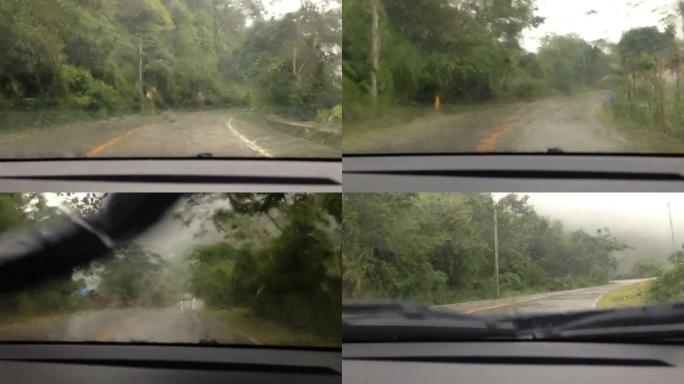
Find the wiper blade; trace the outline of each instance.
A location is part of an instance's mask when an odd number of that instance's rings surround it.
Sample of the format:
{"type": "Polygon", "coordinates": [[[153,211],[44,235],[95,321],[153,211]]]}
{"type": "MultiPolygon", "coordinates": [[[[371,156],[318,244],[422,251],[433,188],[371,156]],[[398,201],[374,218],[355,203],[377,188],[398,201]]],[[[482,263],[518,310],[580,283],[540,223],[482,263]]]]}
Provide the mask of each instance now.
{"type": "Polygon", "coordinates": [[[594,340],[605,339],[661,339],[684,338],[684,303],[676,303],[674,304],[662,304],[632,308],[623,308],[604,311],[592,311],[567,315],[565,322],[558,317],[553,321],[546,320],[547,325],[543,326],[544,316],[515,320],[519,329],[527,329],[521,333],[521,338],[527,338],[539,340],[556,339],[590,339],[594,340]]]}
{"type": "Polygon", "coordinates": [[[122,245],[146,231],[166,214],[180,198],[182,194],[113,194],[108,197],[102,210],[96,214],[83,217],[76,215],[59,216],[45,222],[5,233],[0,236],[0,293],[18,290],[29,287],[49,279],[66,275],[72,272],[74,268],[85,265],[92,261],[105,256],[116,247],[122,245]]]}
{"type": "Polygon", "coordinates": [[[487,339],[515,339],[517,334],[513,321],[501,321],[488,318],[461,314],[451,311],[433,309],[421,304],[378,302],[352,302],[343,302],[342,334],[344,342],[385,342],[392,341],[411,342],[480,340],[487,339]]]}

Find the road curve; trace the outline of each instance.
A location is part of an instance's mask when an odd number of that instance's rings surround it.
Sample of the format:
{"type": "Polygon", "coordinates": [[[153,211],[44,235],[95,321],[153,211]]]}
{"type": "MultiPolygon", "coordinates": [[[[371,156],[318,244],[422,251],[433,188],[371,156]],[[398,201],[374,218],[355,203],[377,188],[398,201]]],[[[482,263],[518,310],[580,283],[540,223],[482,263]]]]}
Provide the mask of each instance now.
{"type": "Polygon", "coordinates": [[[240,110],[218,110],[197,112],[165,112],[156,116],[130,116],[94,122],[80,122],[57,127],[27,130],[19,134],[0,137],[0,157],[5,158],[97,157],[195,157],[201,154],[211,154],[215,157],[340,157],[340,150],[335,148],[282,132],[263,123],[251,122],[238,118],[240,110]]]}
{"type": "Polygon", "coordinates": [[[569,290],[513,297],[502,299],[487,300],[439,306],[442,308],[446,308],[469,314],[510,314],[514,315],[523,314],[537,314],[574,312],[594,309],[599,299],[605,294],[616,288],[637,283],[644,280],[618,280],[605,285],[569,290]]]}
{"type": "Polygon", "coordinates": [[[93,311],[82,311],[70,315],[36,319],[18,323],[8,327],[3,327],[0,333],[0,340],[45,341],[90,342],[138,342],[183,343],[216,342],[223,344],[259,344],[258,340],[254,337],[237,330],[201,311],[186,310],[182,312],[175,308],[133,308],[116,310],[112,309],[93,311]]]}
{"type": "Polygon", "coordinates": [[[355,131],[344,138],[344,153],[435,153],[476,152],[546,152],[550,149],[559,149],[565,152],[625,152],[634,147],[628,140],[599,119],[600,108],[609,96],[605,91],[575,96],[557,97],[528,102],[492,105],[468,112],[455,114],[439,113],[429,114],[406,124],[384,128],[370,129],[361,132],[355,131]]]}

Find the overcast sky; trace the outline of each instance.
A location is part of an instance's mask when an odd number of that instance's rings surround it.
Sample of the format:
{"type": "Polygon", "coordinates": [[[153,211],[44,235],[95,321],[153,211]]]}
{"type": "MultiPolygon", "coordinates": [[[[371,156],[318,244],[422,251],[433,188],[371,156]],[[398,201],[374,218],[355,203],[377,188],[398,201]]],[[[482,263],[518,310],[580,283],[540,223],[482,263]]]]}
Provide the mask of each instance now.
{"type": "MultiPolygon", "coordinates": [[[[284,15],[287,13],[296,11],[301,5],[301,0],[263,0],[263,4],[266,12],[267,17],[279,17],[284,15]]],[[[329,2],[325,0],[315,0],[312,2],[323,5],[328,4],[329,7],[336,6],[334,1],[329,2]]]]}
{"type": "MultiPolygon", "coordinates": [[[[632,261],[638,258],[653,258],[664,261],[672,250],[672,246],[667,204],[670,203],[677,247],[681,247],[684,242],[684,193],[675,194],[657,193],[611,193],[607,194],[589,193],[527,193],[531,203],[539,214],[553,220],[560,220],[569,231],[582,228],[591,233],[602,227],[609,227],[612,233],[634,248],[625,252],[632,261]]],[[[506,194],[497,193],[494,198],[498,199],[506,194]]]]}
{"type": "Polygon", "coordinates": [[[615,43],[619,41],[623,32],[635,27],[654,26],[665,26],[664,18],[673,13],[676,8],[677,0],[536,0],[538,10],[535,14],[546,18],[545,23],[537,29],[526,31],[524,35],[523,46],[530,51],[535,51],[539,46],[541,38],[549,34],[557,34],[562,35],[574,33],[588,41],[603,39],[615,43]]]}

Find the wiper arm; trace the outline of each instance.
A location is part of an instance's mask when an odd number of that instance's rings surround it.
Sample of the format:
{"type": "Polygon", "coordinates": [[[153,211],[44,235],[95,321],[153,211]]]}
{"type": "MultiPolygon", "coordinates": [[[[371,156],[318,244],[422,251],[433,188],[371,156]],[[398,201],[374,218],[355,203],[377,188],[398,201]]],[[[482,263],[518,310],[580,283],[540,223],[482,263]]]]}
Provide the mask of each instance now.
{"type": "Polygon", "coordinates": [[[399,341],[407,342],[430,341],[455,341],[493,339],[515,339],[517,334],[512,321],[501,321],[487,318],[461,314],[455,312],[443,310],[436,310],[420,304],[380,302],[366,302],[348,301],[343,303],[342,333],[344,342],[376,342],[399,341]]]}
{"type": "MultiPolygon", "coordinates": [[[[527,328],[527,332],[522,332],[530,338],[539,340],[550,339],[652,339],[679,338],[684,337],[684,302],[674,304],[662,304],[633,308],[623,308],[597,312],[595,311],[568,315],[568,321],[557,321],[547,326],[535,326],[527,328]]],[[[516,321],[519,328],[525,328],[520,322],[540,322],[534,318],[516,321]]]]}
{"type": "Polygon", "coordinates": [[[85,217],[66,215],[39,224],[3,234],[0,238],[0,292],[16,290],[31,286],[48,279],[58,277],[71,272],[75,268],[107,255],[114,248],[136,237],[153,225],[174,205],[182,195],[178,194],[113,194],[108,197],[101,212],[97,214],[85,217]]]}

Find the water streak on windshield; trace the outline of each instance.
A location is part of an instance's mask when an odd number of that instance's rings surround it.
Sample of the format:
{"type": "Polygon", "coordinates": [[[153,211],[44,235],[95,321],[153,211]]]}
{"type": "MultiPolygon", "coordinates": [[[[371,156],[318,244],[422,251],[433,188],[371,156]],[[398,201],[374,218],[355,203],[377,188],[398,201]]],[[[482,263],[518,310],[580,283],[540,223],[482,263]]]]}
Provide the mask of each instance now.
{"type": "MultiPolygon", "coordinates": [[[[110,255],[74,269],[67,275],[44,282],[32,282],[24,289],[0,293],[0,341],[114,342],[271,345],[339,347],[340,335],[340,195],[286,194],[203,194],[185,197],[165,218],[136,239],[117,246],[110,255]]],[[[0,230],[5,236],[21,226],[30,226],[64,214],[65,210],[85,215],[102,210],[103,194],[0,194],[0,230]]]]}

